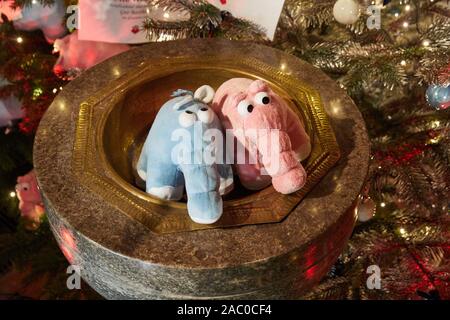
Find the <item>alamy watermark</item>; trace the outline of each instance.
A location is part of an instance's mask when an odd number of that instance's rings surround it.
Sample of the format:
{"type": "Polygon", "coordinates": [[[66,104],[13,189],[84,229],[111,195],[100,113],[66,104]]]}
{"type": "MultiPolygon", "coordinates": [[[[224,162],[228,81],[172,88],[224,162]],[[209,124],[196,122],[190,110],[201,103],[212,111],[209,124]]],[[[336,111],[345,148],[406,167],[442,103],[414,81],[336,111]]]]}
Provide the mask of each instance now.
{"type": "Polygon", "coordinates": [[[69,275],[66,281],[66,285],[69,290],[80,289],[81,289],[81,270],[80,266],[74,265],[70,265],[67,269],[66,273],[69,274],[69,275]]]}
{"type": "MultiPolygon", "coordinates": [[[[377,30],[381,29],[381,9],[380,5],[369,5],[366,10],[366,13],[368,16],[366,23],[368,30],[377,29],[377,30]]],[[[79,22],[78,24],[79,17],[79,10],[78,5],[69,5],[66,10],[68,17],[66,23],[67,28],[70,30],[79,29],[79,22]]],[[[105,9],[111,1],[110,0],[106,0],[96,7],[97,18],[100,14],[101,20],[105,20],[106,16],[104,15],[105,9]]]]}
{"type": "Polygon", "coordinates": [[[379,266],[377,265],[371,265],[366,269],[366,273],[371,275],[367,278],[366,283],[366,285],[368,289],[372,290],[377,289],[381,289],[381,270],[379,266]]]}
{"type": "Polygon", "coordinates": [[[225,130],[225,136],[221,130],[214,128],[203,130],[201,122],[196,122],[192,130],[181,128],[175,129],[172,133],[171,140],[176,143],[172,149],[171,154],[171,162],[178,165],[190,165],[235,164],[254,164],[261,163],[264,165],[266,174],[274,174],[280,170],[280,153],[293,150],[282,150],[283,141],[282,134],[279,129],[233,129],[225,130]]]}
{"type": "Polygon", "coordinates": [[[374,29],[378,29],[377,30],[381,29],[381,10],[380,6],[376,5],[370,5],[369,7],[368,5],[366,12],[369,16],[366,21],[367,28],[370,30],[374,29]]]}

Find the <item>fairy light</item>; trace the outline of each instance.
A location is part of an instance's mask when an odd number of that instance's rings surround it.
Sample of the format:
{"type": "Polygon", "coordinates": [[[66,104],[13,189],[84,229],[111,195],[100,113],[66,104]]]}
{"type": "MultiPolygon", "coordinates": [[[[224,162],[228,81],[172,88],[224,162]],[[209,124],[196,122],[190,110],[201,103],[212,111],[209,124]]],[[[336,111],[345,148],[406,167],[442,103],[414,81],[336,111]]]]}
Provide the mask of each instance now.
{"type": "Polygon", "coordinates": [[[434,129],[439,127],[440,125],[440,121],[436,120],[437,121],[433,121],[431,127],[434,129]]]}
{"type": "Polygon", "coordinates": [[[409,4],[405,6],[405,10],[408,11],[412,10],[411,9],[411,7],[409,4]]]}
{"type": "Polygon", "coordinates": [[[36,87],[33,91],[33,98],[35,99],[42,95],[43,93],[43,89],[39,87],[37,89],[36,87]]]}
{"type": "Polygon", "coordinates": [[[435,144],[439,142],[439,138],[438,137],[430,139],[430,141],[428,141],[432,144],[435,144]]]}
{"type": "Polygon", "coordinates": [[[11,198],[15,198],[16,197],[16,193],[13,191],[11,192],[9,193],[11,194],[9,194],[11,198]]]}
{"type": "Polygon", "coordinates": [[[404,236],[406,234],[406,230],[404,228],[400,228],[399,231],[402,236],[404,236]]]}
{"type": "Polygon", "coordinates": [[[386,203],[385,202],[381,202],[380,205],[380,206],[384,208],[386,205],[386,203]]]}
{"type": "Polygon", "coordinates": [[[51,91],[55,94],[56,94],[58,90],[56,89],[58,88],[55,88],[51,91]]]}
{"type": "Polygon", "coordinates": [[[19,36],[19,38],[18,36],[16,40],[19,44],[23,43],[23,38],[19,36]]]}
{"type": "Polygon", "coordinates": [[[404,29],[405,28],[408,28],[409,27],[409,23],[405,21],[403,24],[404,29]]]}
{"type": "Polygon", "coordinates": [[[114,76],[118,77],[122,74],[121,73],[119,66],[115,66],[112,70],[112,72],[114,76]]]}
{"type": "Polygon", "coordinates": [[[407,64],[405,60],[403,60],[400,62],[401,66],[406,66],[406,64],[407,64]]]}
{"type": "Polygon", "coordinates": [[[163,14],[163,16],[166,20],[167,19],[170,17],[170,14],[166,12],[163,14]]]}
{"type": "Polygon", "coordinates": [[[430,46],[430,41],[426,39],[427,40],[423,40],[422,44],[425,48],[426,47],[430,46]]]}

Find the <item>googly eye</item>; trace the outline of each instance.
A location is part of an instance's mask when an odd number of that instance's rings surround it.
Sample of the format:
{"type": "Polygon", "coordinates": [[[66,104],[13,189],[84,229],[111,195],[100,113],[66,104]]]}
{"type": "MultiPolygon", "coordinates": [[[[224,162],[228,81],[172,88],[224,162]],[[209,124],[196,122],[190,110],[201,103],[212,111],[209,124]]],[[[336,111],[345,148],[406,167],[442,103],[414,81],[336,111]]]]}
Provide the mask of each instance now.
{"type": "Polygon", "coordinates": [[[214,113],[211,109],[204,107],[202,107],[197,113],[198,119],[203,123],[209,124],[210,123],[214,120],[214,113]]]}
{"type": "Polygon", "coordinates": [[[253,111],[254,107],[251,103],[245,100],[242,100],[238,105],[237,109],[239,114],[244,117],[248,116],[252,111],[253,111]]]}
{"type": "Polygon", "coordinates": [[[179,116],[178,121],[181,127],[182,127],[186,128],[191,126],[197,121],[197,117],[196,114],[189,110],[187,110],[179,114],[179,116]]]}
{"type": "Polygon", "coordinates": [[[268,93],[264,92],[260,92],[255,95],[255,101],[257,104],[268,105],[270,102],[271,101],[269,96],[268,93]]]}

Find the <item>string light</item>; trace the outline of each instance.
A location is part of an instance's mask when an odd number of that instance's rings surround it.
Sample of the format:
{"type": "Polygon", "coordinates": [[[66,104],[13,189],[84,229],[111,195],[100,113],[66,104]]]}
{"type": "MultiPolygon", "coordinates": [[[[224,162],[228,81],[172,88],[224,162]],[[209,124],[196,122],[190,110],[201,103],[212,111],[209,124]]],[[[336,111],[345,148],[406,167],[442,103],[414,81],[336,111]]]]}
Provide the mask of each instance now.
{"type": "Polygon", "coordinates": [[[16,40],[19,44],[22,43],[23,43],[23,38],[19,36],[19,38],[18,36],[16,40]]]}
{"type": "Polygon", "coordinates": [[[404,28],[408,28],[409,24],[409,23],[405,21],[403,24],[403,26],[404,28]]]}
{"type": "Polygon", "coordinates": [[[412,10],[411,9],[411,7],[409,4],[405,6],[405,10],[408,11],[412,10]]]}
{"type": "Polygon", "coordinates": [[[424,47],[428,47],[430,45],[430,41],[428,40],[423,40],[422,44],[424,47]]]}
{"type": "Polygon", "coordinates": [[[407,61],[403,60],[400,62],[401,66],[406,66],[406,62],[407,61]]]}
{"type": "Polygon", "coordinates": [[[11,198],[15,198],[16,197],[16,193],[13,191],[11,192],[9,193],[11,194],[9,194],[11,198]]]}
{"type": "Polygon", "coordinates": [[[43,89],[39,87],[37,89],[36,87],[33,91],[33,99],[35,99],[42,95],[43,93],[43,89]]]}
{"type": "Polygon", "coordinates": [[[385,202],[381,202],[380,205],[381,207],[385,207],[386,205],[386,203],[385,202]]]}
{"type": "Polygon", "coordinates": [[[430,141],[428,141],[432,144],[435,144],[439,142],[439,138],[438,137],[430,139],[430,141]]]}

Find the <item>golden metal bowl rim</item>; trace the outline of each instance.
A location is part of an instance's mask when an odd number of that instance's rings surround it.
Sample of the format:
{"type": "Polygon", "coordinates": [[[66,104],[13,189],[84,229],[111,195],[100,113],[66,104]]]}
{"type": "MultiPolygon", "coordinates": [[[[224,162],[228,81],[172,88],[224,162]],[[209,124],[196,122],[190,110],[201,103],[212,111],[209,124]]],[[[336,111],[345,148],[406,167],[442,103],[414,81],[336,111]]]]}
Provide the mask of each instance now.
{"type": "MultiPolygon", "coordinates": [[[[225,69],[239,73],[267,80],[279,87],[283,84],[283,90],[290,93],[295,103],[307,101],[307,110],[299,110],[303,115],[308,125],[317,137],[324,151],[306,167],[308,174],[308,181],[303,189],[293,195],[298,197],[298,202],[291,208],[289,212],[295,209],[299,202],[339,159],[340,151],[322,104],[319,93],[297,79],[254,58],[237,56],[219,60],[216,55],[198,57],[186,56],[164,59],[159,62],[141,63],[138,72],[131,72],[122,76],[80,105],[79,117],[77,122],[73,157],[73,167],[76,176],[89,187],[112,201],[112,195],[116,196],[113,202],[126,213],[130,214],[134,210],[149,211],[136,201],[140,200],[151,203],[158,206],[169,207],[186,211],[186,207],[184,203],[162,200],[151,196],[123,180],[106,158],[103,136],[107,120],[115,104],[126,94],[127,90],[144,83],[175,72],[196,69],[225,69]],[[97,153],[102,167],[106,171],[106,176],[99,176],[97,170],[91,171],[88,150],[93,151],[88,133],[92,128],[95,132],[94,149],[103,151],[97,153]],[[109,103],[96,124],[92,125],[91,121],[93,116],[94,105],[109,103]],[[284,85],[292,90],[286,91],[284,85]],[[122,206],[119,202],[127,203],[122,206]]],[[[161,233],[205,229],[235,225],[200,225],[190,222],[180,227],[177,221],[169,222],[169,227],[159,219],[151,219],[140,217],[139,221],[154,231],[161,233]],[[170,226],[172,222],[176,227],[170,226]]],[[[281,215],[274,213],[272,218],[263,220],[256,218],[258,211],[254,211],[250,222],[237,225],[274,222],[281,221],[288,213],[281,215]]],[[[227,203],[228,207],[251,205],[255,200],[253,195],[245,199],[233,200],[227,203]]]]}

